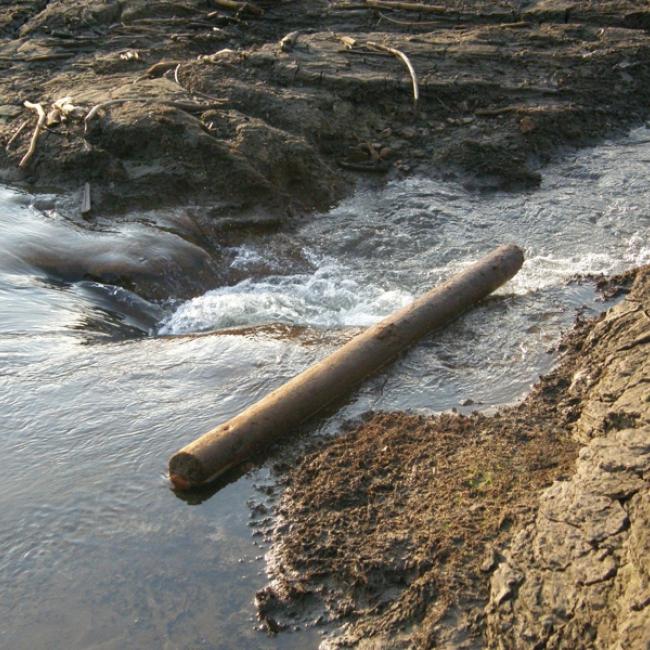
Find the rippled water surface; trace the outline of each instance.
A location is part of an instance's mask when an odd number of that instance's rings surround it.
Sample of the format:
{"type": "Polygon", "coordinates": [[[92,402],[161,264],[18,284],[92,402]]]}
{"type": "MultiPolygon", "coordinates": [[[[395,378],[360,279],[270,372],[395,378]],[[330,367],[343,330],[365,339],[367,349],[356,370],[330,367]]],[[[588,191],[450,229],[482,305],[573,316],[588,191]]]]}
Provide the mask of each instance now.
{"type": "Polygon", "coordinates": [[[199,504],[189,505],[170,493],[164,474],[168,455],[200,433],[232,415],[324,355],[361,328],[377,320],[500,243],[514,241],[526,248],[527,260],[521,273],[489,300],[443,332],[420,343],[382,375],[367,382],[339,412],[318,426],[321,431],[335,432],[340,421],[371,409],[408,408],[430,413],[472,402],[471,408],[487,408],[517,400],[555,359],[549,352],[580,307],[588,312],[602,309],[591,284],[570,282],[577,273],[612,273],[650,260],[649,132],[641,128],[625,140],[580,153],[547,170],[540,190],[523,194],[470,195],[459,186],[426,179],[408,179],[378,191],[362,190],[329,213],[309,220],[292,235],[254,237],[220,251],[239,280],[184,303],[150,302],[126,290],[94,282],[96,269],[125,268],[181,275],[197,248],[167,227],[175,215],[128,220],[101,229],[60,215],[50,197],[35,199],[8,188],[0,188],[0,423],[3,447],[0,465],[5,484],[0,496],[0,648],[315,648],[319,633],[312,628],[270,638],[254,629],[252,595],[264,583],[263,544],[250,535],[248,501],[260,498],[256,486],[273,486],[267,466],[255,469],[199,504]]]}

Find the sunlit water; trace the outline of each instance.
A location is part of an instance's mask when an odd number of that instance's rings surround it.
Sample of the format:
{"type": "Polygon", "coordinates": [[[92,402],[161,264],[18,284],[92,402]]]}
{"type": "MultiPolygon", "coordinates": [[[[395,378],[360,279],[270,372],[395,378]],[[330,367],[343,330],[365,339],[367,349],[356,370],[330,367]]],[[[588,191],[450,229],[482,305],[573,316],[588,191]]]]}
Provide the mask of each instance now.
{"type": "Polygon", "coordinates": [[[206,429],[231,416],[336,347],[359,328],[374,322],[500,243],[514,241],[526,249],[527,260],[521,273],[494,297],[439,334],[420,343],[383,374],[369,381],[337,413],[311,430],[334,434],[340,422],[371,409],[409,408],[420,412],[491,407],[518,400],[555,358],[549,351],[580,308],[589,313],[602,309],[592,285],[570,282],[577,273],[613,273],[650,260],[649,132],[639,129],[626,140],[579,153],[547,171],[541,190],[524,194],[475,196],[456,185],[418,178],[394,183],[380,191],[361,191],[328,214],[309,219],[290,237],[260,236],[220,252],[242,280],[184,303],[150,303],[132,293],[82,278],[107,265],[182,274],[186,258],[197,255],[196,247],[162,226],[177,217],[166,215],[92,228],[14,190],[0,188],[0,429],[3,447],[0,469],[5,482],[0,498],[0,648],[316,648],[319,634],[312,628],[271,638],[255,630],[253,594],[264,582],[263,545],[250,535],[248,501],[260,497],[253,484],[272,484],[267,466],[256,469],[197,505],[188,505],[170,493],[164,474],[168,455],[206,429]],[[267,329],[272,322],[301,327],[267,329]]]}

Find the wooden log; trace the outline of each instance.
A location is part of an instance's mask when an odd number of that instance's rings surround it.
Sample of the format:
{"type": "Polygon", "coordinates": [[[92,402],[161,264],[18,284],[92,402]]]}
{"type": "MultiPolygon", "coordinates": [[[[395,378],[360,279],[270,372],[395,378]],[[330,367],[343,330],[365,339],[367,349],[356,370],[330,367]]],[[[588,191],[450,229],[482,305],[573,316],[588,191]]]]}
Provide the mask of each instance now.
{"type": "Polygon", "coordinates": [[[443,15],[450,12],[446,7],[437,5],[430,5],[418,2],[404,2],[389,0],[366,0],[362,3],[343,3],[334,5],[332,9],[339,10],[355,10],[359,9],[394,10],[409,12],[415,12],[431,14],[439,14],[443,15]]]}
{"type": "Polygon", "coordinates": [[[451,321],[514,276],[523,264],[523,252],[516,245],[506,245],[498,248],[468,268],[360,334],[332,354],[295,377],[238,415],[208,432],[173,455],[169,462],[169,476],[174,487],[179,490],[186,490],[209,482],[256,453],[273,439],[286,433],[336,400],[350,393],[361,381],[393,360],[402,350],[429,332],[451,321]]]}

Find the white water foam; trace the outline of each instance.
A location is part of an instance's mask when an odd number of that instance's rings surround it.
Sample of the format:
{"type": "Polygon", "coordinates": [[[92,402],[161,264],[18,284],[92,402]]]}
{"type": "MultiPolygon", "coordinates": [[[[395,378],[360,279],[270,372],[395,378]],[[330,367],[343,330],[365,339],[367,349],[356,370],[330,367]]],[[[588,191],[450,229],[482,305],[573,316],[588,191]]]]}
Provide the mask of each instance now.
{"type": "Polygon", "coordinates": [[[159,333],[163,335],[183,334],[188,332],[273,323],[286,323],[319,327],[364,327],[372,324],[396,309],[409,303],[414,298],[408,291],[383,288],[379,286],[365,285],[350,277],[344,268],[331,261],[326,261],[314,273],[282,276],[271,276],[261,279],[247,279],[233,286],[219,288],[184,303],[162,324],[159,333]]]}
{"type": "Polygon", "coordinates": [[[587,276],[610,275],[622,272],[629,268],[650,263],[650,245],[636,232],[628,241],[624,253],[620,256],[615,255],[608,252],[590,252],[569,257],[565,257],[554,255],[535,255],[532,250],[526,250],[526,260],[521,270],[501,292],[521,294],[537,291],[554,286],[561,286],[577,276],[587,276]]]}
{"type": "MultiPolygon", "coordinates": [[[[249,278],[233,286],[219,288],[183,303],[161,323],[158,333],[162,335],[178,335],[192,332],[278,323],[328,328],[369,326],[413,300],[419,294],[406,286],[388,287],[366,283],[357,273],[331,259],[323,260],[313,273],[268,276],[263,278],[249,278]]],[[[619,257],[607,252],[592,252],[566,257],[551,254],[535,256],[534,249],[527,250],[525,264],[515,278],[501,288],[498,293],[521,295],[563,285],[579,275],[608,275],[620,272],[632,266],[650,263],[650,245],[640,234],[636,233],[629,240],[624,254],[619,257]]],[[[472,263],[475,257],[430,269],[430,273],[440,278],[445,278],[461,271],[472,263]]],[[[240,267],[265,261],[263,253],[246,245],[232,264],[240,267]]],[[[319,263],[313,251],[304,250],[304,254],[315,264],[319,263]]],[[[432,288],[424,285],[420,293],[432,288]]],[[[405,276],[405,285],[413,278],[405,276]]]]}

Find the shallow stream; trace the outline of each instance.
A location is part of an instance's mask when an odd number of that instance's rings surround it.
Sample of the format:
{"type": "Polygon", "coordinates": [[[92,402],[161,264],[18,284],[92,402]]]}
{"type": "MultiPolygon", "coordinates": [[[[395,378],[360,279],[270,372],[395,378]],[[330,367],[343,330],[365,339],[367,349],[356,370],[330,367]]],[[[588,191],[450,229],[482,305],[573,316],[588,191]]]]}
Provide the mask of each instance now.
{"type": "Polygon", "coordinates": [[[251,535],[249,502],[276,488],[267,462],[194,505],[174,497],[165,478],[166,460],[176,449],[270,391],[354,334],[499,244],[512,241],[526,248],[527,261],[521,273],[489,300],[443,332],[420,343],[380,376],[368,381],[335,415],[305,428],[305,432],[335,433],[342,422],[371,409],[412,409],[421,412],[485,409],[517,401],[556,358],[552,350],[579,310],[589,314],[604,308],[591,282],[573,282],[576,274],[614,273],[650,260],[650,131],[640,128],[625,139],[575,154],[545,170],[542,188],[527,193],[474,195],[455,184],[416,178],[392,183],[381,190],[363,189],[328,213],[307,220],[290,235],[259,235],[221,252],[240,281],[187,302],[150,302],[125,290],[74,277],[73,270],[100,264],[150,266],[184,272],[175,255],[191,246],[168,227],[178,214],[136,215],[101,228],[65,216],[56,209],[56,197],[34,197],[0,186],[0,474],[7,479],[0,497],[0,648],[316,648],[320,630],[309,628],[271,638],[255,629],[253,595],[265,582],[262,540],[251,535]]]}

